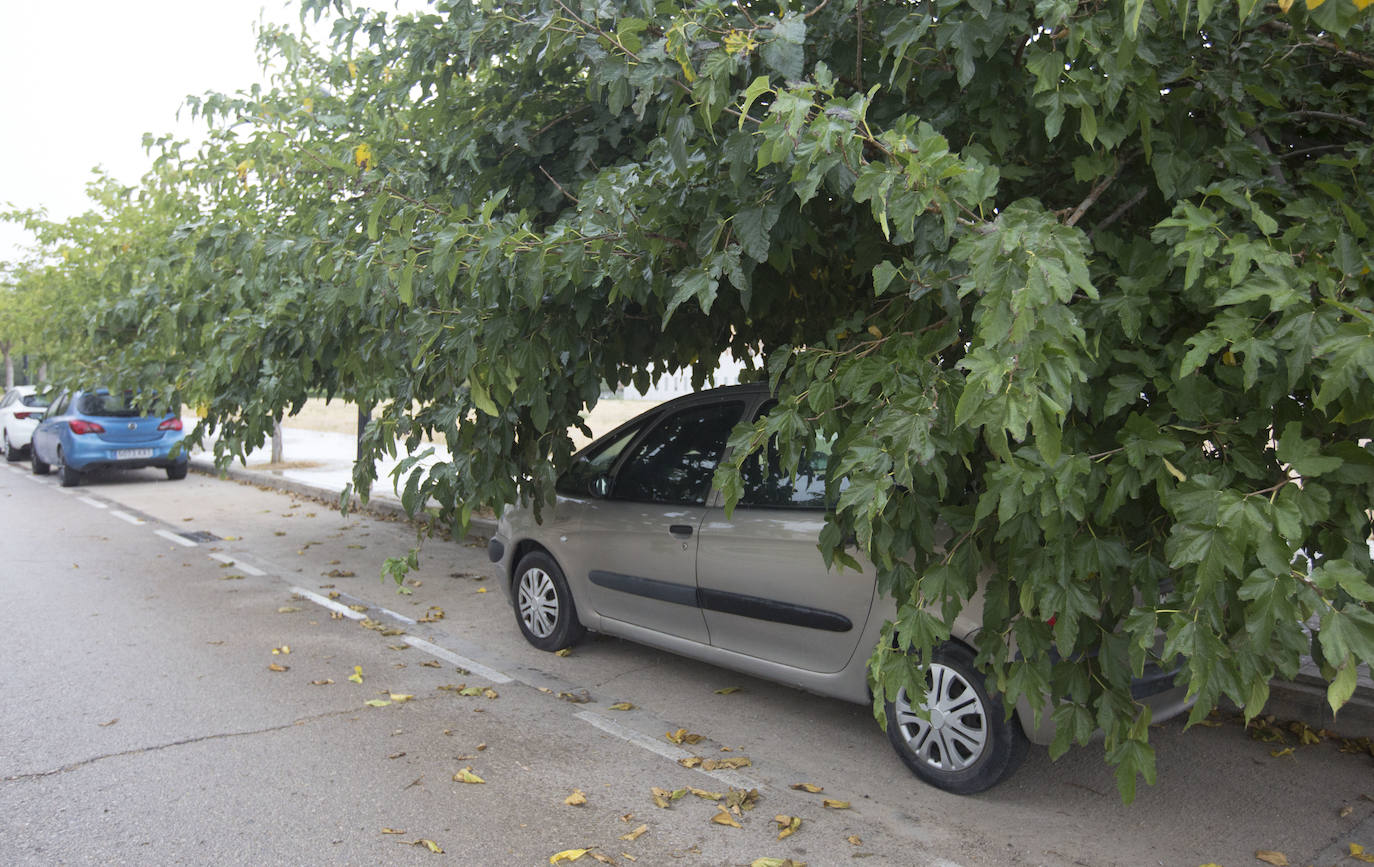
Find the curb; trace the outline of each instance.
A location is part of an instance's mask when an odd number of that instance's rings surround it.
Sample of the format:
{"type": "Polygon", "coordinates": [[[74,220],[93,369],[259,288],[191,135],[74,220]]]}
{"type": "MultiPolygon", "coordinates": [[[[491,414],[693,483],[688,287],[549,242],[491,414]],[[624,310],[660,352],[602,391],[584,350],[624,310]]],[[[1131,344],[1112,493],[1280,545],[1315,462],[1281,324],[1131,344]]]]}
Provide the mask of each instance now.
{"type": "MultiPolygon", "coordinates": [[[[253,470],[239,466],[229,466],[222,470],[215,466],[212,460],[194,456],[190,460],[189,467],[192,472],[216,478],[249,483],[332,503],[337,507],[341,499],[342,491],[285,477],[278,471],[253,470]]],[[[369,498],[366,504],[359,503],[356,498],[350,508],[350,513],[358,512],[375,516],[413,521],[398,501],[376,496],[369,498]]],[[[487,539],[496,532],[496,520],[473,515],[470,519],[467,538],[479,536],[487,539]]]]}

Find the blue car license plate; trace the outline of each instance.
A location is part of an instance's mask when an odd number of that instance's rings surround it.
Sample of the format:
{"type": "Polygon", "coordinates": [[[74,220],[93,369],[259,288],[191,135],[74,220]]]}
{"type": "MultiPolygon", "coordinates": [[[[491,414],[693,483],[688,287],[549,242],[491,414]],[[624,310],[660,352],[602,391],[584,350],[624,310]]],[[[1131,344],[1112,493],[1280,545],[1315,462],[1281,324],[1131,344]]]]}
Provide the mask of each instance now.
{"type": "Polygon", "coordinates": [[[130,449],[116,450],[115,455],[116,459],[122,460],[131,459],[141,459],[150,458],[154,455],[154,450],[150,448],[142,449],[130,449]]]}

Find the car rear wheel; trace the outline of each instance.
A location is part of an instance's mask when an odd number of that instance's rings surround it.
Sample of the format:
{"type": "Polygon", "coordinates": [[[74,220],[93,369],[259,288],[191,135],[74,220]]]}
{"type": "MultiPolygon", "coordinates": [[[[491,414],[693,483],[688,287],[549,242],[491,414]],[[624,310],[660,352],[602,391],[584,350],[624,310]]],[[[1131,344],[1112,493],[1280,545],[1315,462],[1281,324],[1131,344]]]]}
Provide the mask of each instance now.
{"type": "Polygon", "coordinates": [[[59,482],[62,487],[74,487],[79,485],[82,480],[82,474],[70,467],[67,463],[64,454],[59,450],[57,457],[58,462],[57,466],[59,482]]]}
{"type": "Polygon", "coordinates": [[[7,431],[4,434],[4,440],[3,444],[5,457],[8,462],[15,463],[21,461],[21,454],[19,450],[14,447],[10,440],[7,431]]]}
{"type": "Polygon", "coordinates": [[[904,687],[885,706],[889,739],[905,763],[923,781],[955,794],[973,794],[990,788],[1013,773],[1027,754],[1028,742],[1016,718],[1006,719],[1003,701],[989,692],[984,677],[973,664],[974,654],[961,644],[948,644],[936,649],[929,666],[926,695],[914,702],[904,687]],[[918,712],[928,708],[928,720],[918,712]]]}
{"type": "Polygon", "coordinates": [[[166,475],[169,480],[180,480],[186,478],[188,471],[188,465],[184,463],[170,465],[166,469],[166,475]]]}
{"type": "Polygon", "coordinates": [[[36,475],[46,475],[50,472],[51,466],[40,459],[35,446],[31,442],[30,448],[32,473],[36,475]]]}
{"type": "Polygon", "coordinates": [[[552,557],[540,550],[526,555],[520,560],[516,570],[514,585],[517,618],[521,631],[528,642],[541,650],[556,651],[577,643],[585,634],[585,629],[578,620],[574,603],[562,571],[552,557]]]}

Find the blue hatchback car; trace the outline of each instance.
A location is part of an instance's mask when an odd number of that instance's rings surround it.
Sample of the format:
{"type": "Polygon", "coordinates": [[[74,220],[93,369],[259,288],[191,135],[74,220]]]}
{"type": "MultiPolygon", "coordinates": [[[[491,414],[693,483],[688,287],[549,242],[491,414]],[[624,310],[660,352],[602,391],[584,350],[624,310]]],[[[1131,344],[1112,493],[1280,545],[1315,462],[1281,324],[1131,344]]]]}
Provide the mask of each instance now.
{"type": "Polygon", "coordinates": [[[96,389],[60,392],[48,409],[45,417],[32,434],[31,460],[33,472],[41,476],[56,468],[63,487],[78,486],[86,473],[106,468],[165,468],[169,480],[186,478],[189,456],[176,446],[184,437],[182,420],[175,414],[149,415],[139,403],[140,394],[129,390],[96,389]]]}

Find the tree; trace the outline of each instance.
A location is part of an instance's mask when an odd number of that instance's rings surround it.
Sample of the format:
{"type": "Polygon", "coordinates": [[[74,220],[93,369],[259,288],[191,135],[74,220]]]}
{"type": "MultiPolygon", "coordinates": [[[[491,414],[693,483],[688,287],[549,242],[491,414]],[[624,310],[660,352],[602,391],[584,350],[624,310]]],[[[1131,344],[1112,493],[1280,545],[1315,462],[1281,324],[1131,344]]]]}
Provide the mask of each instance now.
{"type": "MultiPolygon", "coordinates": [[[[184,170],[202,210],[146,268],[155,291],[113,305],[103,325],[131,338],[111,358],[131,371],[169,340],[190,361],[178,380],[233,450],[263,440],[264,424],[316,388],[380,408],[364,442],[371,455],[441,433],[454,458],[427,469],[403,464],[404,502],[414,512],[431,496],[460,531],[475,507],[547,499],[573,448],[566,432],[608,383],[689,367],[700,384],[722,350],[765,357],[778,408],[732,438],[736,460],[717,475],[730,503],[739,494],[738,461],[774,437],[788,466],[815,436],[833,437],[832,514],[818,554],[840,569],[868,557],[900,611],[870,663],[878,700],[919,677],[907,652],[924,657],[979,586],[986,601],[977,659],[1008,696],[1056,697],[1057,755],[1101,728],[1125,798],[1154,774],[1147,713],[1128,693],[1161,631],[1195,698],[1194,722],[1227,696],[1252,716],[1263,710],[1271,677],[1293,677],[1304,652],[1320,659],[1334,710],[1351,697],[1358,663],[1374,662],[1374,573],[1367,545],[1374,485],[1374,320],[1370,248],[1374,62],[1366,0],[1284,5],[927,0],[919,3],[746,3],[436,2],[433,13],[394,17],[323,0],[304,0],[302,14],[336,13],[334,54],[278,30],[263,35],[284,70],[272,88],[194,104],[221,133],[184,170]],[[130,335],[137,317],[160,326],[130,335]]],[[[361,460],[354,481],[365,495],[374,464],[361,460]]]]}

